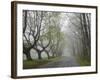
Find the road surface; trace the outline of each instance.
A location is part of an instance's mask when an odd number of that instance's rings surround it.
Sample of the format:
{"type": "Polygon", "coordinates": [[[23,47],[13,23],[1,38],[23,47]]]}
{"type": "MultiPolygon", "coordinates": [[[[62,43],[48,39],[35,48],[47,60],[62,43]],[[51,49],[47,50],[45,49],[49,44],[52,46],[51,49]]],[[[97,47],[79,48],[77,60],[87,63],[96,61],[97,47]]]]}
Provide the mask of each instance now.
{"type": "Polygon", "coordinates": [[[58,60],[50,62],[44,65],[41,65],[40,68],[48,68],[61,67],[72,67],[79,66],[79,64],[74,57],[63,57],[58,60]]]}

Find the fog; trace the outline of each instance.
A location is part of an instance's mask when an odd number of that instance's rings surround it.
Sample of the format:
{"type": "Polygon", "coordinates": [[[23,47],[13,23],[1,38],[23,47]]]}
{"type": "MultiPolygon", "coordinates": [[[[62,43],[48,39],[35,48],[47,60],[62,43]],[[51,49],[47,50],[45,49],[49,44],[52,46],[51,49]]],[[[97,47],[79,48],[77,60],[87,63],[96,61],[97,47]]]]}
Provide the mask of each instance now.
{"type": "MultiPolygon", "coordinates": [[[[67,24],[69,24],[69,17],[65,15],[68,14],[66,15],[70,14],[72,18],[73,14],[74,13],[62,13],[58,16],[60,16],[60,25],[59,23],[61,30],[61,32],[64,33],[65,39],[64,38],[64,43],[63,47],[62,56],[70,57],[73,56],[72,49],[71,48],[73,44],[72,41],[73,43],[73,36],[71,31],[69,27],[71,27],[67,24]]],[[[38,57],[37,52],[33,49],[31,49],[30,52],[32,59],[38,59],[38,57]]],[[[47,58],[47,54],[44,52],[42,52],[42,58],[47,58]]],[[[26,58],[27,60],[26,55],[22,55],[24,56],[24,60],[26,60],[26,58]]],[[[32,37],[31,40],[33,40],[32,37]]],[[[27,34],[27,36],[28,36],[28,35],[27,34]]],[[[41,47],[40,48],[41,50],[41,47]]],[[[50,53],[50,55],[51,55],[51,54],[50,53]]]]}
{"type": "Polygon", "coordinates": [[[89,58],[90,56],[90,30],[91,14],[87,13],[81,13],[59,12],[51,12],[33,11],[24,11],[23,20],[23,25],[25,26],[23,30],[25,30],[23,34],[24,34],[23,41],[24,45],[25,45],[26,45],[26,49],[25,46],[23,50],[27,50],[22,52],[24,52],[23,59],[26,60],[27,60],[27,57],[34,59],[43,59],[47,58],[47,60],[49,56],[58,56],[73,57],[77,57],[75,56],[82,57],[89,58]],[[27,22],[27,24],[25,24],[25,19],[27,22]],[[26,54],[29,54],[30,52],[30,57],[26,54]],[[27,16],[24,15],[27,14],[27,16]]]}

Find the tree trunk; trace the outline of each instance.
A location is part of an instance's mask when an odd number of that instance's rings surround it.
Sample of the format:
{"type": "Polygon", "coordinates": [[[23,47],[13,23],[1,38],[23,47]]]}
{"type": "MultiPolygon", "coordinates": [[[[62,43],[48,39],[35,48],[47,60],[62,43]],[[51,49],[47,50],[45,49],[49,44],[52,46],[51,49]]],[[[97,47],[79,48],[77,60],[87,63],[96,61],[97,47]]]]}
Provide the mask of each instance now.
{"type": "Polygon", "coordinates": [[[30,53],[29,51],[26,55],[27,56],[27,60],[32,60],[30,53]]]}
{"type": "Polygon", "coordinates": [[[42,59],[41,53],[42,52],[38,50],[37,53],[38,51],[38,59],[42,59]]]}
{"type": "Polygon", "coordinates": [[[30,50],[25,48],[24,46],[23,48],[23,52],[26,56],[28,61],[29,60],[32,60],[30,53],[30,50]]]}
{"type": "Polygon", "coordinates": [[[47,54],[49,60],[50,57],[49,52],[46,50],[45,51],[47,54]]]}

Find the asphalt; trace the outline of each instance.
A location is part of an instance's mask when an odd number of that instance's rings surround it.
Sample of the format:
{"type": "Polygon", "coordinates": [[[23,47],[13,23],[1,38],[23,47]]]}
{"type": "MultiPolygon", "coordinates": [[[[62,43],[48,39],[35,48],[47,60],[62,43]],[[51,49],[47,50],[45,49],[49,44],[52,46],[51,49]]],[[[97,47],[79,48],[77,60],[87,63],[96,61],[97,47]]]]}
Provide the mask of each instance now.
{"type": "Polygon", "coordinates": [[[53,61],[48,63],[44,65],[42,65],[38,68],[50,68],[63,67],[73,67],[77,66],[75,67],[80,66],[76,59],[74,58],[76,57],[64,57],[66,56],[63,57],[58,60],[53,61]]]}

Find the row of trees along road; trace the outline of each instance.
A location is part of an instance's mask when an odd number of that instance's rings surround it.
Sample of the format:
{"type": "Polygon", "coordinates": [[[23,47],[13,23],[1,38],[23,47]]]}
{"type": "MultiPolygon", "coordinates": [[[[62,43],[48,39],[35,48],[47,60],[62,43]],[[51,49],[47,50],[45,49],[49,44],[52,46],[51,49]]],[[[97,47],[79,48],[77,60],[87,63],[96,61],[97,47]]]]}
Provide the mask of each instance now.
{"type": "Polygon", "coordinates": [[[62,56],[63,54],[64,45],[67,44],[68,44],[68,47],[66,48],[69,48],[73,54],[74,55],[87,60],[88,61],[90,61],[91,55],[91,35],[90,31],[91,23],[91,14],[89,13],[73,13],[55,12],[38,11],[24,10],[23,11],[23,52],[26,56],[28,61],[29,60],[32,60],[30,53],[31,48],[32,49],[37,52],[35,53],[38,55],[38,59],[42,59],[42,54],[44,51],[46,55],[50,58],[50,56],[56,57],[57,56],[62,56]],[[65,31],[62,31],[63,26],[65,29],[65,31]],[[66,38],[67,40],[67,41],[65,40],[66,38]]]}
{"type": "Polygon", "coordinates": [[[42,52],[45,52],[47,55],[49,59],[50,55],[51,53],[53,57],[56,56],[61,56],[62,54],[61,55],[62,51],[61,53],[62,49],[61,47],[63,44],[63,33],[61,33],[61,30],[59,26],[60,13],[52,12],[36,11],[30,11],[24,10],[23,13],[23,52],[26,56],[28,61],[29,60],[32,60],[30,53],[30,50],[33,49],[35,50],[38,55],[38,59],[42,59],[41,54],[42,56],[42,52]]]}
{"type": "Polygon", "coordinates": [[[70,39],[70,41],[72,44],[70,48],[72,49],[74,55],[79,57],[80,58],[85,60],[90,63],[91,59],[91,14],[89,13],[67,13],[66,15],[67,17],[65,18],[68,18],[68,28],[66,28],[70,31],[67,33],[67,35],[70,39]]]}

